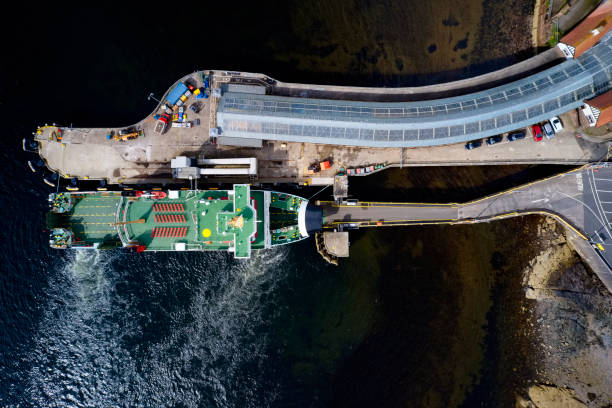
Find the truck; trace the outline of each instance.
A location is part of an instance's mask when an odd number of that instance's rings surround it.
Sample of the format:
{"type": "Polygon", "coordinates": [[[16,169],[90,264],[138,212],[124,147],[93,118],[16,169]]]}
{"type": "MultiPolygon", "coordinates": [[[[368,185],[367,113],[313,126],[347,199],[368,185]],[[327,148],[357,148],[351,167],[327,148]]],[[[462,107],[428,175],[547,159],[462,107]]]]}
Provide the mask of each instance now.
{"type": "Polygon", "coordinates": [[[328,159],[323,161],[316,163],[313,164],[308,167],[308,174],[314,174],[319,172],[325,170],[329,169],[333,163],[331,159],[328,159]]]}
{"type": "Polygon", "coordinates": [[[158,116],[154,131],[157,133],[162,134],[165,132],[168,127],[168,125],[171,121],[171,119],[169,115],[165,113],[158,116]]]}

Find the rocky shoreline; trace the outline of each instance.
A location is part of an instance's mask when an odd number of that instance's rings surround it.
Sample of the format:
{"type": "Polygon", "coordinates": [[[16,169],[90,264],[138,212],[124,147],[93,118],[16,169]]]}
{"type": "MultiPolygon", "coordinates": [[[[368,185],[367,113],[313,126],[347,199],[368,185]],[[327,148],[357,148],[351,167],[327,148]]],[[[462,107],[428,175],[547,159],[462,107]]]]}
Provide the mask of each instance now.
{"type": "Polygon", "coordinates": [[[544,243],[540,252],[523,272],[523,283],[526,299],[531,300],[531,314],[526,323],[533,328],[532,341],[538,355],[529,359],[537,363],[534,369],[536,377],[530,380],[533,384],[516,397],[516,406],[525,408],[572,407],[612,407],[612,354],[609,349],[612,344],[612,296],[598,279],[581,260],[571,246],[562,228],[551,219],[542,219],[537,232],[537,241],[544,243]]]}

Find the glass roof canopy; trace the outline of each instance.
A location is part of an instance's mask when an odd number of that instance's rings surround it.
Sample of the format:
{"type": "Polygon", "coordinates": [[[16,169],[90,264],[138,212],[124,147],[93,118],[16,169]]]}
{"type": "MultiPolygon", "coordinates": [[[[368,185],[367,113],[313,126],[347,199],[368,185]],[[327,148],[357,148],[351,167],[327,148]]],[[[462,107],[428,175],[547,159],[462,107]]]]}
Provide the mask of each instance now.
{"type": "Polygon", "coordinates": [[[437,145],[469,141],[521,128],[581,106],[583,101],[610,90],[612,75],[612,34],[603,37],[600,43],[575,60],[568,60],[558,65],[515,82],[483,91],[456,97],[421,102],[363,102],[260,95],[228,92],[221,97],[217,113],[217,120],[223,136],[315,143],[379,147],[411,147],[437,145]]]}

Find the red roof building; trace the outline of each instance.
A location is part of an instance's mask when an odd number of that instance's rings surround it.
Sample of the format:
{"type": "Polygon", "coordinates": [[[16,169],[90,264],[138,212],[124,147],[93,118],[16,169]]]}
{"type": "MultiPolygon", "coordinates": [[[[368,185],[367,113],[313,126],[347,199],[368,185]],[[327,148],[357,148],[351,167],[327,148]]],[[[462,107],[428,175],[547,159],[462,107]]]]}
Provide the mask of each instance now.
{"type": "Polygon", "coordinates": [[[612,90],[611,90],[590,100],[585,101],[585,106],[582,113],[584,114],[590,126],[600,127],[612,121],[612,90]]]}
{"type": "Polygon", "coordinates": [[[591,47],[608,31],[612,28],[612,0],[605,1],[569,33],[561,39],[561,42],[574,48],[574,58],[578,57],[591,47]]]}

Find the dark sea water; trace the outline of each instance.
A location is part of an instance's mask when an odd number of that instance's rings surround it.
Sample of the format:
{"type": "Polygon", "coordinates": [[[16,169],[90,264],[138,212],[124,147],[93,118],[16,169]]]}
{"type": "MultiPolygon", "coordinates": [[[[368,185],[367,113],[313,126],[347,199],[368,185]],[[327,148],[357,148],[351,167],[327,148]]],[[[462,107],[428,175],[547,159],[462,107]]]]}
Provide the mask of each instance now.
{"type": "MultiPolygon", "coordinates": [[[[371,8],[389,5],[391,12],[410,13],[411,2],[345,2],[347,16],[369,27],[351,39],[357,63],[345,62],[351,48],[340,56],[327,45],[303,40],[309,33],[336,23],[324,19],[340,12],[319,2],[275,2],[246,6],[230,2],[193,9],[191,5],[175,4],[171,10],[150,4],[144,8],[108,6],[93,10],[56,7],[18,10],[5,15],[4,38],[8,41],[0,65],[0,103],[4,114],[0,154],[2,164],[0,234],[3,244],[0,254],[0,406],[39,407],[113,407],[117,406],[228,407],[425,406],[497,406],[508,382],[496,381],[498,371],[507,368],[493,347],[503,335],[490,325],[492,295],[498,270],[518,276],[520,261],[504,261],[514,249],[503,242],[522,237],[509,231],[530,230],[529,221],[512,220],[493,226],[412,228],[351,234],[351,258],[338,268],[327,265],[318,255],[311,240],[254,255],[249,261],[237,261],[225,253],[166,254],[59,251],[49,249],[43,223],[49,189],[24,164],[31,156],[21,150],[21,139],[45,123],[80,126],[122,126],[138,121],[155,107],[145,99],[150,91],[160,95],[179,77],[197,69],[212,68],[263,72],[282,80],[396,85],[422,83],[428,79],[418,63],[407,72],[408,61],[430,53],[427,42],[399,65],[394,41],[408,42],[420,29],[394,22],[406,32],[389,35],[380,8],[369,21],[371,8]],[[394,55],[386,64],[383,49],[394,55]],[[309,54],[318,54],[317,60],[303,61],[309,54]],[[376,51],[366,46],[372,42],[379,45],[376,51]]],[[[397,171],[355,183],[354,194],[418,201],[464,200],[559,170],[541,168],[453,169],[454,179],[437,170],[397,171]]],[[[450,10],[455,2],[437,0],[417,10],[450,30],[461,26],[462,12],[439,19],[435,4],[450,10]]],[[[477,73],[470,65],[484,62],[461,57],[465,67],[437,65],[437,70],[454,70],[456,78],[477,73]]],[[[478,26],[480,1],[466,1],[470,24],[478,26]]],[[[503,66],[510,60],[501,58],[486,65],[487,70],[503,66]]],[[[468,41],[479,41],[473,28],[468,41]]],[[[465,34],[451,33],[458,42],[465,34]]]]}

